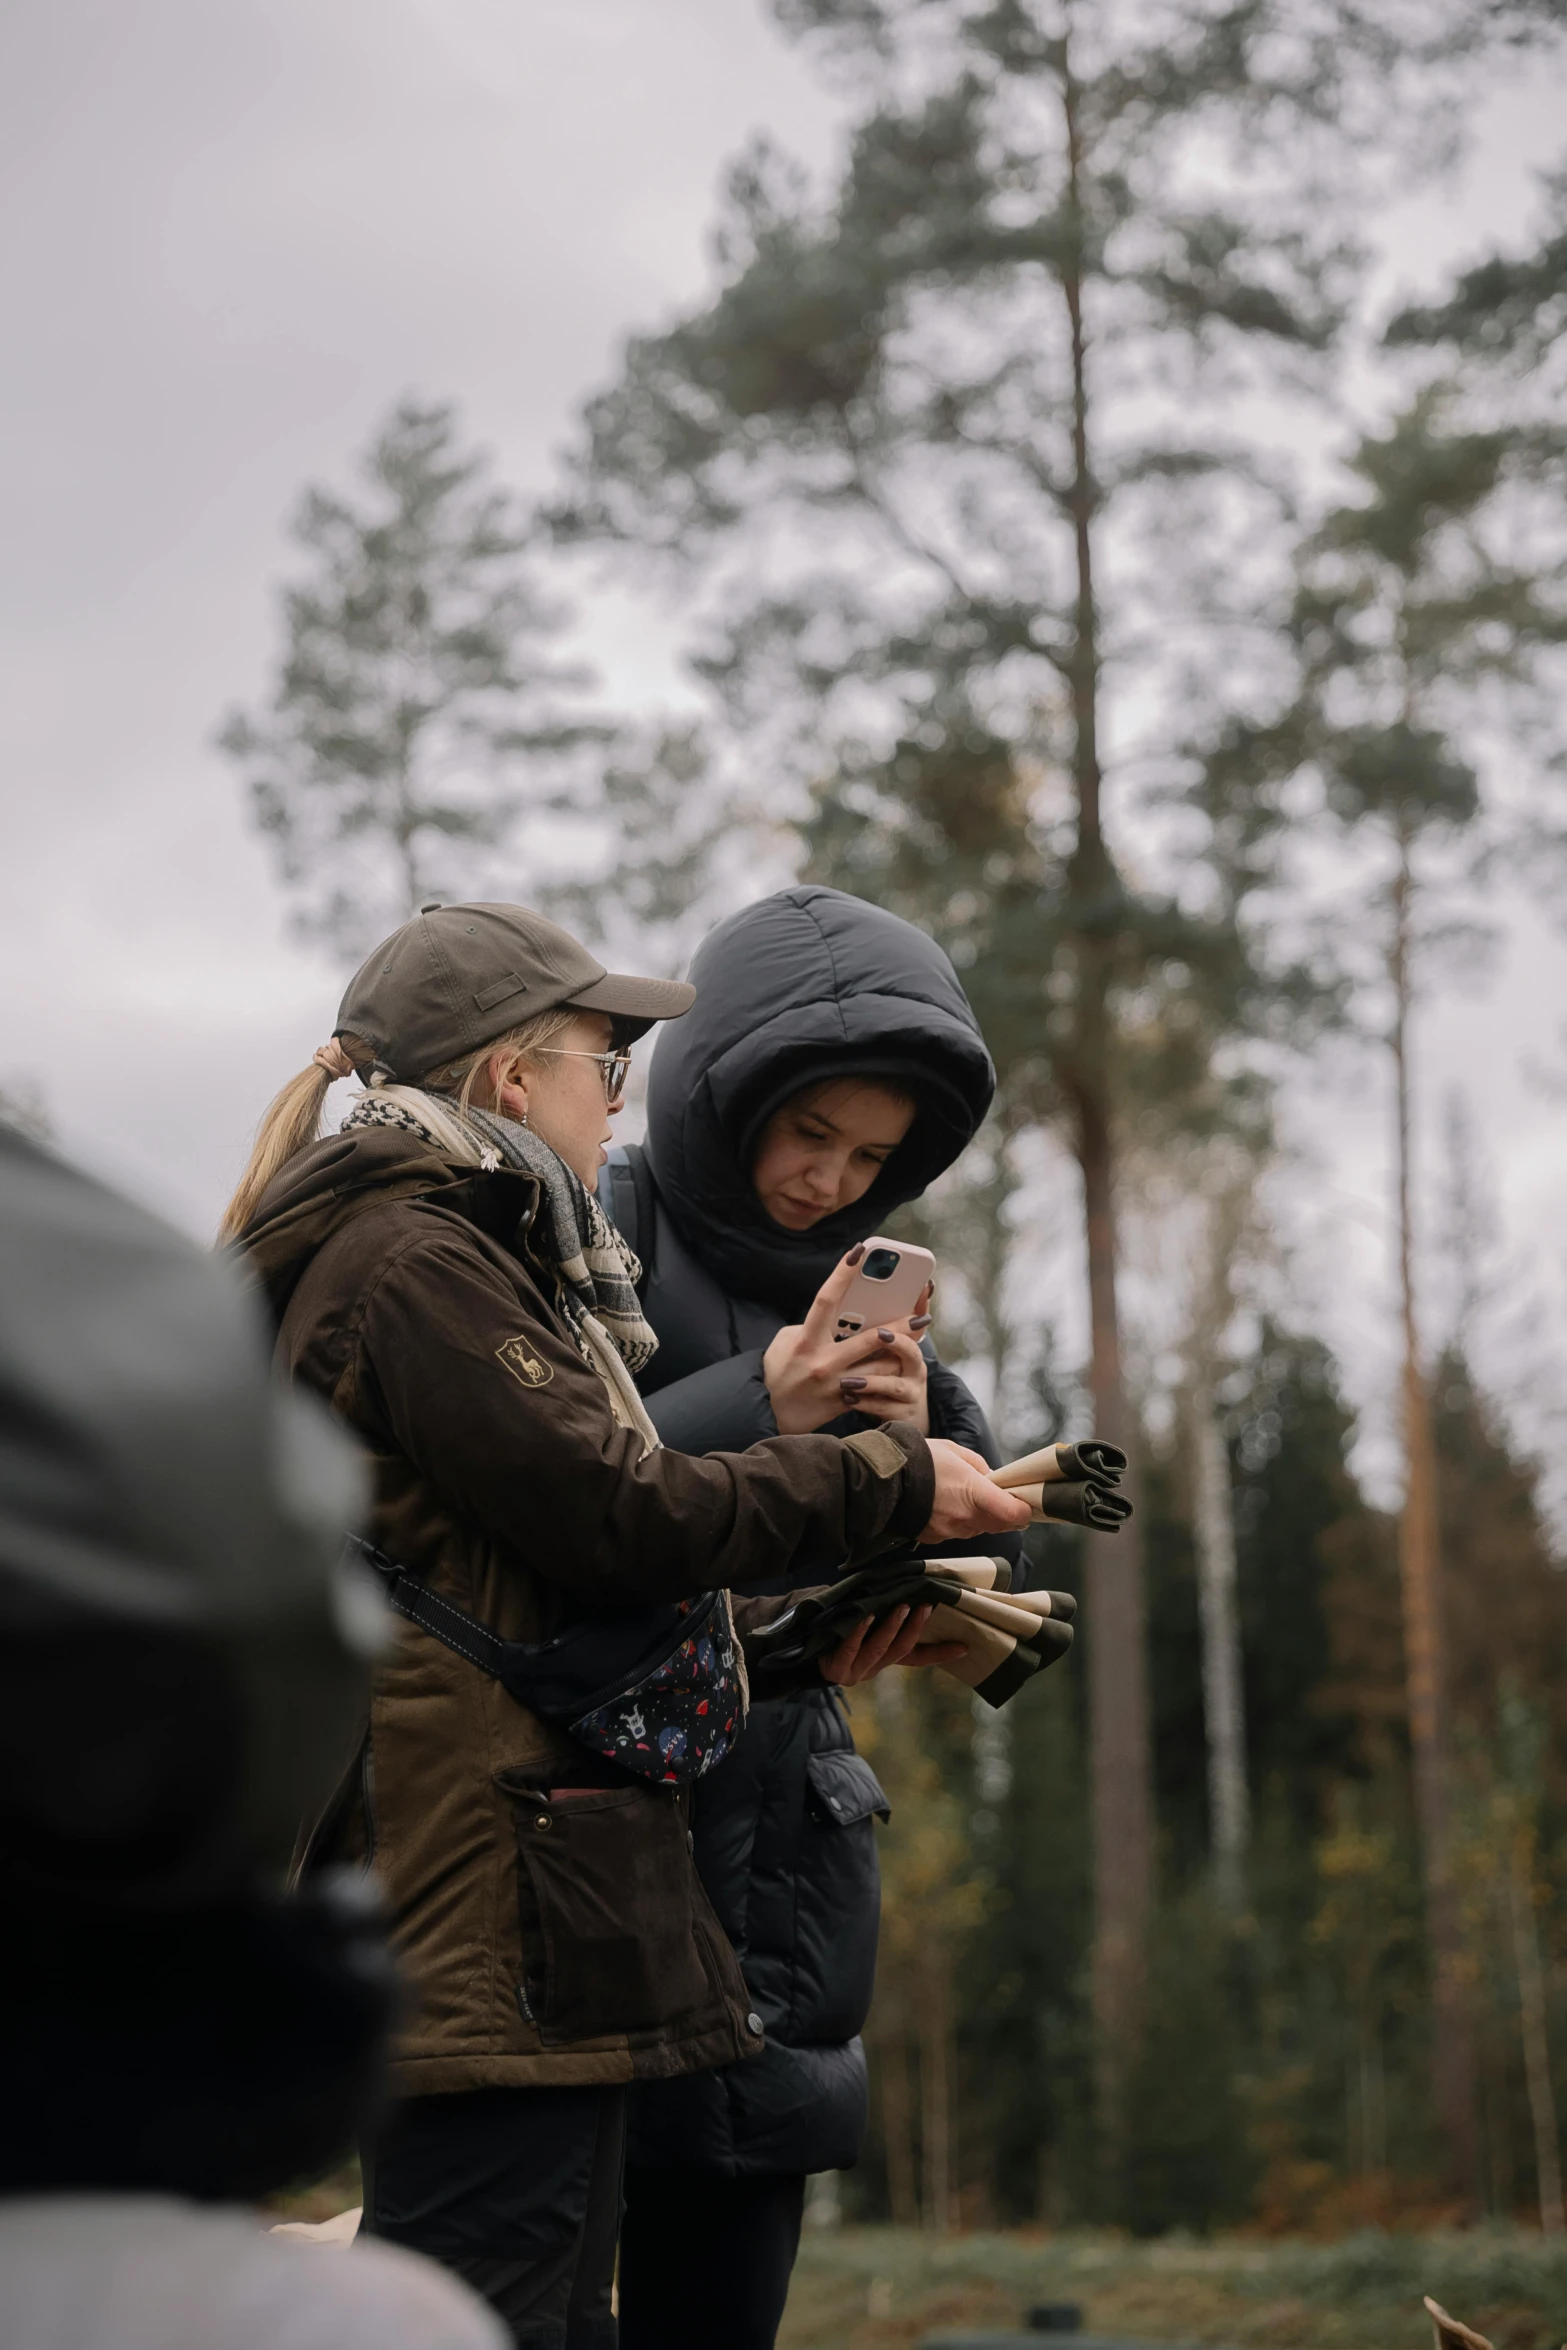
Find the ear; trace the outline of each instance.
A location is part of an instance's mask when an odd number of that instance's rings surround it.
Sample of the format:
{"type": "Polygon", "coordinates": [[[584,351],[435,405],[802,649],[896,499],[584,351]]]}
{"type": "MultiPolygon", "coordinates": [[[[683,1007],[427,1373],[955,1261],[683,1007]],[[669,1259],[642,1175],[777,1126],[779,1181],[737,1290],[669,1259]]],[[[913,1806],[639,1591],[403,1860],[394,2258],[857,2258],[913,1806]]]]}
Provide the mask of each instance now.
{"type": "Polygon", "coordinates": [[[526,1122],[530,1105],[530,1089],[536,1074],[514,1050],[502,1048],[491,1054],[486,1070],[492,1102],[499,1114],[526,1122]]]}

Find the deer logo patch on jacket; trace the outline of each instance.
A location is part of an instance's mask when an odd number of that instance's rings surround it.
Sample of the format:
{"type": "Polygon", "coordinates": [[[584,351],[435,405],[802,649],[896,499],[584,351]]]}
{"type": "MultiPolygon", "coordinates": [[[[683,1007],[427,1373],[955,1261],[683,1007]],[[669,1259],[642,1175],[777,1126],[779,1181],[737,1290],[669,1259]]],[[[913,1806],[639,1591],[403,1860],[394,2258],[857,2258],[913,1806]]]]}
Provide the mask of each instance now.
{"type": "Polygon", "coordinates": [[[496,1350],[499,1359],[523,1384],[531,1389],[541,1388],[553,1379],[553,1370],[534,1353],[524,1337],[518,1336],[509,1339],[496,1350]]]}

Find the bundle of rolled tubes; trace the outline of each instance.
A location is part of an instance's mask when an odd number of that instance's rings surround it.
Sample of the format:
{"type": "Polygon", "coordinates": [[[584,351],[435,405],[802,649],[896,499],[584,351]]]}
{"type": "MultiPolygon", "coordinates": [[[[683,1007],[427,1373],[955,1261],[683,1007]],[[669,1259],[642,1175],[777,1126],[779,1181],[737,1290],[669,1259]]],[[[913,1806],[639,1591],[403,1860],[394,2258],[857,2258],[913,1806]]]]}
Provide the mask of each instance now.
{"type": "MultiPolygon", "coordinates": [[[[1009,1561],[992,1557],[920,1559],[903,1556],[876,1560],[824,1590],[804,1596],[746,1645],[762,1686],[770,1671],[786,1671],[836,1645],[858,1620],[883,1616],[896,1606],[931,1607],[919,1645],[960,1646],[963,1653],[940,1667],[994,1707],[1004,1705],[1035,1673],[1057,1660],[1072,1644],[1076,1602],[1071,1594],[1048,1590],[1014,1591],[1009,1561]]],[[[1028,1499],[1036,1523],[1055,1522],[1114,1532],[1131,1514],[1131,1501],[1116,1488],[1128,1462],[1122,1450],[1099,1439],[1047,1446],[990,1472],[993,1480],[1028,1499]]]]}
{"type": "Polygon", "coordinates": [[[1122,1449],[1099,1438],[1050,1444],[989,1472],[994,1482],[1030,1502],[1034,1522],[1071,1524],[1100,1532],[1114,1532],[1133,1514],[1131,1501],[1119,1488],[1128,1460],[1122,1449]]]}
{"type": "Polygon", "coordinates": [[[1002,1705],[1035,1673],[1070,1647],[1075,1603],[1070,1594],[1046,1591],[1012,1592],[1010,1562],[993,1557],[922,1559],[905,1555],[879,1559],[821,1591],[805,1594],[762,1632],[747,1637],[747,1656],[753,1687],[765,1695],[770,1675],[789,1671],[836,1646],[859,1620],[883,1618],[895,1607],[930,1607],[920,1645],[960,1645],[962,1653],[940,1667],[994,1706],[1002,1705]]]}

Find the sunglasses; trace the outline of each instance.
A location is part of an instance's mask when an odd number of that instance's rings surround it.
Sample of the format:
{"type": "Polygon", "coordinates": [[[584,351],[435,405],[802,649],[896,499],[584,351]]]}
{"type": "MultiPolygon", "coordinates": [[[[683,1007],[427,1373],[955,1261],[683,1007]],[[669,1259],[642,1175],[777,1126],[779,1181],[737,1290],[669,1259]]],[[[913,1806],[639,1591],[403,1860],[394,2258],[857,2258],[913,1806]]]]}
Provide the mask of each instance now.
{"type": "Polygon", "coordinates": [[[622,1096],[627,1081],[631,1064],[630,1051],[621,1050],[604,1053],[591,1053],[570,1048],[544,1048],[539,1051],[552,1057],[571,1057],[582,1058],[598,1063],[607,1101],[612,1104],[622,1096]]]}

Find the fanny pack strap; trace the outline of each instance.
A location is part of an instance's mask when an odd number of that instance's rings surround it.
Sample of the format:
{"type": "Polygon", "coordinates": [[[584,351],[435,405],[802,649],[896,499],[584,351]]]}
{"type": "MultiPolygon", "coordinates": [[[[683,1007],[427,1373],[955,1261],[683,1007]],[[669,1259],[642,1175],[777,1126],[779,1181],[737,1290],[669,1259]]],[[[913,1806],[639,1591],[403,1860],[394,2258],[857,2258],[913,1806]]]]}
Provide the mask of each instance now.
{"type": "Polygon", "coordinates": [[[506,1645],[499,1636],[358,1536],[348,1536],[348,1551],[373,1569],[382,1581],[392,1610],[417,1625],[492,1678],[502,1679],[506,1645]]]}
{"type": "Polygon", "coordinates": [[[748,1711],[748,1685],[727,1591],[713,1590],[675,1608],[634,1611],[606,1638],[592,1627],[577,1628],[538,1646],[503,1639],[362,1537],[345,1537],[345,1556],[359,1559],[379,1577],[391,1609],[500,1684],[511,1698],[561,1727],[588,1750],[638,1776],[665,1783],[699,1777],[727,1754],[748,1711]],[[581,1634],[590,1633],[584,1656],[581,1634]]]}

